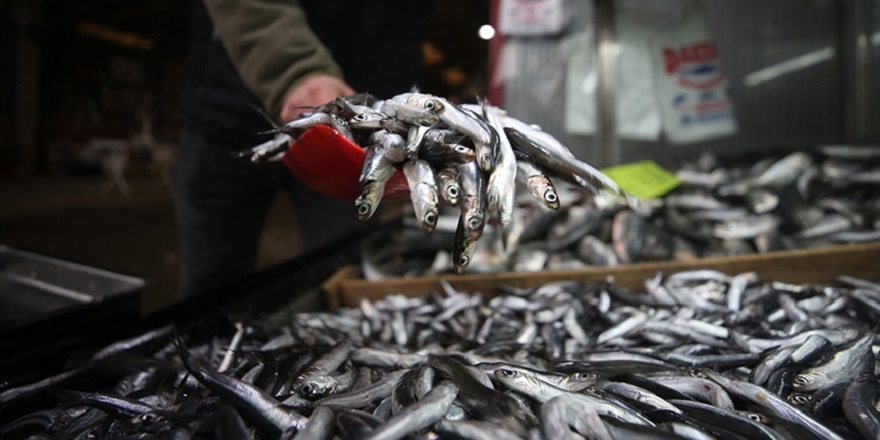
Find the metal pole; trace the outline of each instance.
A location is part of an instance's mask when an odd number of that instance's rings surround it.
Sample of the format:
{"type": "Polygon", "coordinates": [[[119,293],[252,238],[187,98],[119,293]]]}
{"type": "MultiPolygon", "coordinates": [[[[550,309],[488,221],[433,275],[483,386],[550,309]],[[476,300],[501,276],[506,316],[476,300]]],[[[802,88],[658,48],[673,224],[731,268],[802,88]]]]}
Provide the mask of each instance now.
{"type": "Polygon", "coordinates": [[[878,111],[871,108],[873,68],[872,61],[872,25],[874,1],[849,0],[840,2],[840,15],[839,44],[841,56],[842,74],[841,82],[843,91],[844,137],[846,142],[860,143],[867,142],[871,131],[872,114],[878,111]]]}
{"type": "Polygon", "coordinates": [[[615,36],[613,0],[594,0],[593,17],[595,49],[595,64],[598,77],[597,101],[596,106],[597,122],[596,143],[601,151],[601,159],[604,166],[620,163],[621,157],[619,139],[617,130],[615,82],[618,59],[618,47],[615,36]]]}

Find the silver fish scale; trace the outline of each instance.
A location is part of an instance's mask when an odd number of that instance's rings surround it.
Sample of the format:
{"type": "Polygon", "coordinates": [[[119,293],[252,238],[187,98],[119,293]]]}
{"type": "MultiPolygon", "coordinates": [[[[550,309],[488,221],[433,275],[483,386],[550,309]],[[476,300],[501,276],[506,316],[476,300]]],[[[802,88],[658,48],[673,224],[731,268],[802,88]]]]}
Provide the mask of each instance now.
{"type": "MultiPolygon", "coordinates": [[[[450,165],[443,155],[419,154],[427,137],[433,143],[446,142],[446,147],[470,150],[473,154],[460,155],[463,163],[476,163],[480,181],[486,182],[475,195],[481,202],[475,204],[488,212],[459,214],[464,218],[480,217],[483,224],[491,217],[497,218],[503,230],[503,237],[493,238],[507,246],[517,235],[513,232],[516,194],[523,189],[516,186],[517,175],[516,154],[530,156],[541,163],[534,167],[546,176],[563,176],[595,194],[607,192],[635,209],[639,201],[621,191],[615,182],[603,173],[575,157],[568,148],[550,134],[513,118],[500,108],[484,103],[480,105],[454,104],[441,97],[410,91],[379,102],[373,96],[366,100],[375,102],[368,119],[365,109],[343,97],[316,108],[315,112],[306,114],[270,131],[285,137],[285,142],[266,144],[235,152],[234,156],[260,162],[282,158],[289,143],[296,140],[307,130],[317,125],[327,126],[338,131],[358,146],[372,149],[405,135],[406,141],[402,153],[396,148],[383,148],[381,154],[375,153],[375,160],[366,161],[358,179],[356,203],[359,220],[364,221],[374,214],[384,194],[384,179],[377,179],[374,172],[380,159],[392,162],[399,159],[397,166],[403,169],[411,195],[411,204],[426,234],[433,234],[436,221],[439,189],[436,174],[450,165]],[[499,121],[502,117],[528,128],[528,133],[519,133],[520,145],[516,144],[499,121]]],[[[471,261],[467,258],[451,265],[450,269],[460,272],[466,269],[471,261]]],[[[481,228],[470,231],[474,243],[481,238],[481,228]]],[[[559,209],[555,193],[549,206],[553,209],[559,209]]],[[[544,203],[543,195],[537,192],[533,195],[544,203]]],[[[361,95],[349,98],[364,100],[361,95]]]]}
{"type": "MultiPolygon", "coordinates": [[[[184,428],[214,432],[218,407],[200,399],[222,395],[246,428],[268,437],[290,428],[318,436],[325,425],[335,427],[338,438],[358,438],[383,435],[432,437],[451,432],[447,420],[492,424],[514,439],[534,435],[552,439],[570,429],[593,432],[613,431],[615,437],[631,436],[627,423],[642,425],[638,430],[674,431],[677,426],[654,411],[675,409],[702,422],[688,425],[692,435],[706,436],[719,429],[742,433],[750,438],[841,438],[861,431],[877,398],[877,388],[870,387],[878,351],[880,310],[867,307],[861,298],[880,299],[875,281],[843,277],[836,286],[803,285],[760,280],[753,273],[729,274],[694,271],[667,276],[661,273],[646,282],[648,288],[674,284],[683,304],[657,305],[647,290],[624,289],[611,283],[558,282],[527,289],[504,288],[495,298],[476,292],[458,291],[448,284],[417,298],[396,294],[332,312],[302,313],[260,321],[242,320],[206,342],[153,352],[151,363],[132,364],[117,389],[131,390],[136,376],[144,399],[138,404],[98,391],[84,402],[100,402],[110,419],[131,420],[131,411],[163,415],[153,423],[127,426],[126,435],[184,428]],[[834,392],[843,393],[828,410],[847,415],[832,422],[805,404],[834,392]],[[728,308],[725,296],[735,281],[744,298],[739,309],[728,308]],[[172,417],[172,413],[195,403],[203,418],[172,417]],[[572,414],[595,414],[604,416],[589,418],[590,427],[567,419],[572,414]],[[391,401],[394,394],[417,397],[405,408],[391,401]],[[745,410],[771,421],[766,426],[741,415],[745,410]],[[791,303],[784,298],[796,298],[800,314],[785,313],[791,303]],[[181,380],[170,384],[158,379],[172,372],[181,380]],[[229,359],[225,373],[216,372],[219,358],[229,359]],[[693,406],[715,414],[699,418],[693,406]],[[407,372],[423,381],[400,381],[407,372]],[[314,392],[323,380],[335,385],[314,392]],[[558,411],[563,400],[572,411],[558,411]],[[314,379],[304,389],[304,376],[314,379]],[[609,417],[626,423],[608,423],[609,417]]],[[[0,404],[14,404],[28,392],[19,387],[0,391],[0,404]]],[[[83,424],[105,423],[79,414],[71,416],[83,424]]],[[[120,431],[96,431],[95,438],[118,436],[120,431]]],[[[13,420],[0,433],[14,432],[13,420]]],[[[31,386],[58,388],[50,382],[31,386]]]]}
{"type": "MultiPolygon", "coordinates": [[[[637,210],[607,192],[596,194],[565,182],[556,182],[561,204],[559,211],[549,211],[542,202],[529,196],[518,198],[516,213],[522,226],[508,241],[508,252],[504,253],[489,244],[479,243],[465,271],[475,273],[557,269],[620,264],[624,262],[645,262],[727,256],[880,241],[880,182],[860,180],[857,176],[880,171],[877,159],[863,159],[856,152],[849,159],[811,151],[812,161],[791,160],[804,157],[802,152],[767,155],[763,160],[719,159],[708,153],[680,166],[687,177],[680,186],[660,198],[641,201],[651,209],[637,210]],[[581,251],[602,242],[604,251],[615,258],[596,258],[591,253],[581,251]],[[750,205],[757,197],[777,200],[774,204],[750,205]],[[585,226],[595,216],[595,225],[585,226]]],[[[415,234],[388,236],[386,249],[364,245],[365,254],[383,256],[377,263],[383,277],[401,276],[394,263],[400,259],[395,248],[413,262],[407,269],[423,260],[422,271],[443,272],[429,264],[443,248],[426,248],[409,242],[415,234]]],[[[454,216],[458,213],[441,211],[441,216],[454,216]]]]}

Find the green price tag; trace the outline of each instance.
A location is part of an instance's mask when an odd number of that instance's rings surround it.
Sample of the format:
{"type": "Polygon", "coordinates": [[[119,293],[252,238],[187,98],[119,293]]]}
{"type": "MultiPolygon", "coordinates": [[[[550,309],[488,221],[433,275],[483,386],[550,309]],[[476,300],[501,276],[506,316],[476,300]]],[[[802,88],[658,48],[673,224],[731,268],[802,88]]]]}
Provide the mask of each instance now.
{"type": "Polygon", "coordinates": [[[651,160],[645,160],[611,167],[601,170],[612,179],[625,191],[637,197],[645,199],[661,197],[682,184],[676,175],[666,170],[651,160]]]}

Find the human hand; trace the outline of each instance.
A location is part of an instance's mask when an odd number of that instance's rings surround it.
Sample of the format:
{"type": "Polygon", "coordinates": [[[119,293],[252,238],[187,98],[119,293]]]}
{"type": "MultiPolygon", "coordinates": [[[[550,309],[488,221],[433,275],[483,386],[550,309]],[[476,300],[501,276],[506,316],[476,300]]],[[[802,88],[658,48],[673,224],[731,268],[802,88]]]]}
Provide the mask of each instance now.
{"type": "Polygon", "coordinates": [[[280,113],[282,124],[292,120],[302,113],[309,111],[307,107],[323,105],[333,100],[339,96],[346,96],[354,94],[354,90],[340,78],[327,74],[315,74],[306,78],[297,86],[291,90],[285,98],[280,113]]]}

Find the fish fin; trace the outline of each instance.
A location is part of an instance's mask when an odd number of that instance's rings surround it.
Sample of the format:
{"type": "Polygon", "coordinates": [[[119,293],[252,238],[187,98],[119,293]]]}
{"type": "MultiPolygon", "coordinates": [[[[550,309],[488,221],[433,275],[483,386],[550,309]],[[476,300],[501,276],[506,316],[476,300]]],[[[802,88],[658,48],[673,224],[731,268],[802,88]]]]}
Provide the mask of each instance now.
{"type": "Polygon", "coordinates": [[[271,117],[268,113],[266,113],[264,109],[255,105],[251,103],[248,103],[248,107],[249,106],[260,115],[274,128],[278,128],[280,125],[276,120],[276,119],[271,117]]]}

